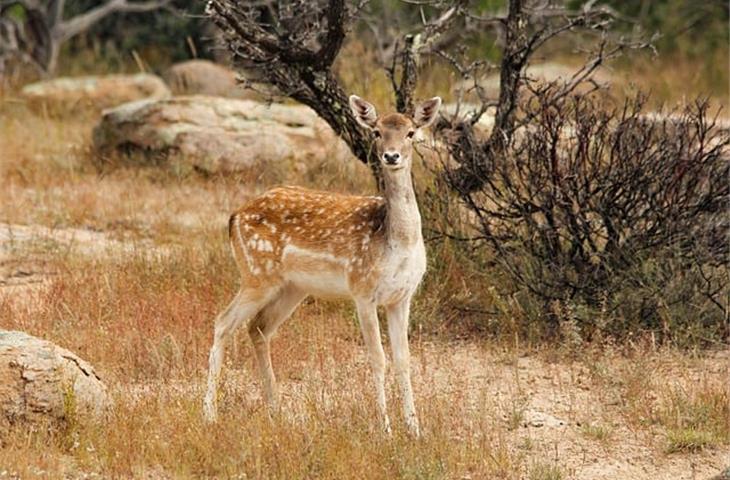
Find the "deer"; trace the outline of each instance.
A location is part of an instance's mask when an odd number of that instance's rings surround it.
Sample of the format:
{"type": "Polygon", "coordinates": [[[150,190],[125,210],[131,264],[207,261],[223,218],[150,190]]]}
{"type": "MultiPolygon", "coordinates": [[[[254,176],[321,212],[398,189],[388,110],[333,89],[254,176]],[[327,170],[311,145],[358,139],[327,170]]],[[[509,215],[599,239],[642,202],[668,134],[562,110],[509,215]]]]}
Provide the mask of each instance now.
{"type": "Polygon", "coordinates": [[[412,116],[396,113],[378,116],[374,105],[353,94],[349,99],[349,105],[356,122],[370,133],[383,171],[383,196],[359,196],[311,190],[295,186],[275,187],[252,200],[231,215],[228,223],[230,246],[240,274],[240,289],[228,306],[216,319],[210,356],[207,389],[203,404],[205,418],[211,422],[217,419],[217,383],[223,362],[225,346],[236,329],[246,325],[254,348],[264,398],[270,408],[277,407],[279,395],[270,355],[270,342],[277,329],[307,296],[353,299],[372,374],[379,415],[384,431],[392,432],[386,405],[385,382],[386,359],[381,341],[377,307],[385,309],[395,374],[402,396],[402,409],[408,432],[417,437],[420,433],[411,381],[408,333],[411,300],[426,272],[427,260],[421,228],[421,218],[412,181],[413,144],[416,131],[431,126],[441,106],[441,97],[435,97],[418,104],[412,116]]]}

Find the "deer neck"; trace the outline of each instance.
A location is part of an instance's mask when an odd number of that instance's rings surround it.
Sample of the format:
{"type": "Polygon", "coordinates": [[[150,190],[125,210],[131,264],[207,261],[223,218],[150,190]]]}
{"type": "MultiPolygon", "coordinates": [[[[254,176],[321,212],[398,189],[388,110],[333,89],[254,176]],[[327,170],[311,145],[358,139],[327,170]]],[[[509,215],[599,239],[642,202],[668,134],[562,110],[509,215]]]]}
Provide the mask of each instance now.
{"type": "Polygon", "coordinates": [[[410,247],[422,241],[421,219],[412,182],[410,169],[404,168],[396,171],[385,172],[384,179],[386,207],[386,237],[389,247],[410,247]]]}

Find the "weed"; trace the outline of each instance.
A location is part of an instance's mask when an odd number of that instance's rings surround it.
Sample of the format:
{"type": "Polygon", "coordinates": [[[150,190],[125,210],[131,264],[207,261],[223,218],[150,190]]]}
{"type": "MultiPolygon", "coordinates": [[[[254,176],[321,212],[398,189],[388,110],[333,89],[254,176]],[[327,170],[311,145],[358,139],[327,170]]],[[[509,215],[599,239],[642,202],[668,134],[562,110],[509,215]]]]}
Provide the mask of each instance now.
{"type": "Polygon", "coordinates": [[[562,470],[559,466],[549,463],[537,462],[530,466],[528,473],[529,480],[562,480],[565,478],[562,470]]]}
{"type": "Polygon", "coordinates": [[[612,427],[606,425],[594,424],[588,423],[581,426],[581,433],[586,437],[598,441],[602,443],[607,443],[610,439],[613,433],[612,427]]]}

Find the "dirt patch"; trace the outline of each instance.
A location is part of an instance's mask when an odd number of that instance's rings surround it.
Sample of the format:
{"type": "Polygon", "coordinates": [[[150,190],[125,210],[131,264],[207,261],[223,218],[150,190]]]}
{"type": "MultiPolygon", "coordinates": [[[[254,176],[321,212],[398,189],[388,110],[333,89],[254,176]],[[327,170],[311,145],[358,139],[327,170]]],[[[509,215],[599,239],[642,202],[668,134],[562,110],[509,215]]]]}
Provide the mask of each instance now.
{"type": "MultiPolygon", "coordinates": [[[[452,369],[459,372],[468,383],[467,392],[481,391],[501,405],[502,415],[512,438],[519,448],[544,459],[550,459],[563,468],[570,478],[589,479],[653,479],[662,478],[683,479],[706,478],[717,473],[730,462],[730,450],[726,449],[702,452],[694,455],[668,455],[663,452],[661,434],[649,431],[641,433],[624,418],[621,407],[622,401],[619,392],[607,390],[603,383],[596,381],[595,376],[584,362],[549,362],[537,357],[523,357],[501,361],[486,351],[468,345],[447,354],[452,369]],[[599,425],[610,433],[610,439],[590,438],[588,429],[599,425]]],[[[679,377],[694,378],[713,376],[717,379],[730,377],[727,351],[723,354],[702,359],[693,365],[684,365],[679,361],[664,364],[664,372],[655,372],[670,381],[679,377]]],[[[453,375],[447,372],[437,371],[436,375],[453,375]]],[[[465,408],[480,408],[472,402],[465,408]]]]}
{"type": "Polygon", "coordinates": [[[129,254],[143,249],[158,254],[164,254],[167,250],[156,246],[149,240],[139,240],[112,238],[108,233],[79,228],[52,228],[40,225],[25,225],[0,223],[0,293],[14,295],[32,292],[44,286],[51,279],[62,271],[62,259],[72,254],[94,257],[102,257],[129,254]]]}
{"type": "Polygon", "coordinates": [[[88,255],[96,255],[105,253],[111,250],[129,251],[135,247],[132,243],[111,238],[107,233],[87,229],[73,228],[55,228],[39,225],[25,225],[0,223],[0,251],[9,252],[23,250],[28,248],[38,250],[53,251],[62,253],[73,251],[88,255]]]}

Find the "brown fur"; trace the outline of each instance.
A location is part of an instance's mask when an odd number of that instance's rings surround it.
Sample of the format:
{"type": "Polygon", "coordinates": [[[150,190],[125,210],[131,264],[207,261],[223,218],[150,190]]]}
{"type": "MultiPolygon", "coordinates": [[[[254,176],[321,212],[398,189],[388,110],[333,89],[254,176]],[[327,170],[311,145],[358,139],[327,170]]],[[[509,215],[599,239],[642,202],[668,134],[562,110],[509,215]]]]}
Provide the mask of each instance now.
{"type": "MultiPolygon", "coordinates": [[[[385,203],[381,197],[347,195],[313,190],[297,187],[283,187],[273,189],[256,198],[241,208],[231,216],[229,231],[231,244],[244,284],[276,284],[280,279],[286,245],[344,260],[348,267],[333,261],[331,268],[349,268],[347,274],[355,279],[367,276],[367,267],[380,252],[385,236],[385,203]]],[[[300,262],[295,268],[304,270],[322,268],[321,261],[308,266],[300,262]]]]}
{"type": "Polygon", "coordinates": [[[413,121],[406,116],[398,113],[393,113],[386,115],[377,121],[377,125],[386,128],[390,128],[399,129],[407,127],[413,128],[413,121]]]}

